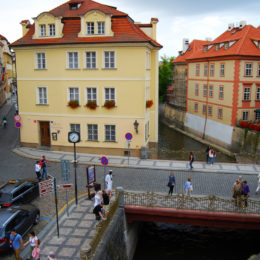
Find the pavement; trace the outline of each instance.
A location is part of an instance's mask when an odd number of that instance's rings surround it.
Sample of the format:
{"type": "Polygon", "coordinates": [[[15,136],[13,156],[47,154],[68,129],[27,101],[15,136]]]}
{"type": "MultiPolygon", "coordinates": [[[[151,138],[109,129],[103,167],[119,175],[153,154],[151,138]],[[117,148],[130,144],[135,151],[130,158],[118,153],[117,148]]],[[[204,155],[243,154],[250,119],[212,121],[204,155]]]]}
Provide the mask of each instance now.
{"type": "MultiPolygon", "coordinates": [[[[108,159],[108,166],[102,167],[100,159],[103,155],[87,154],[77,153],[78,188],[82,193],[86,193],[86,169],[87,165],[96,165],[96,175],[98,183],[103,183],[105,174],[109,169],[113,169],[113,187],[123,186],[126,190],[163,192],[164,193],[168,191],[167,183],[169,171],[173,170],[176,177],[176,182],[175,193],[182,193],[183,186],[188,177],[192,177],[194,191],[193,193],[197,195],[205,195],[214,194],[221,197],[230,197],[232,186],[238,175],[242,175],[248,182],[252,191],[256,189],[257,181],[257,176],[260,171],[260,165],[252,164],[223,163],[217,162],[212,166],[200,161],[195,161],[193,165],[195,170],[189,170],[189,164],[187,161],[167,160],[146,160],[134,157],[112,156],[106,156],[108,159]]],[[[55,251],[57,259],[79,259],[80,248],[86,246],[95,233],[96,220],[92,212],[93,208],[93,201],[88,200],[86,195],[82,194],[76,207],[74,200],[70,200],[69,213],[69,218],[64,207],[59,213],[59,224],[60,237],[57,236],[56,220],[54,216],[41,232],[37,234],[41,241],[41,259],[46,259],[49,251],[55,251]]],[[[8,120],[9,124],[7,129],[0,129],[0,139],[2,148],[0,150],[1,161],[0,166],[1,180],[5,181],[11,178],[30,177],[34,176],[34,165],[35,161],[45,155],[48,162],[47,167],[50,174],[57,178],[57,184],[64,183],[62,179],[60,160],[68,160],[73,162],[74,158],[74,154],[69,152],[43,150],[32,148],[20,147],[17,136],[19,131],[13,126],[14,99],[10,99],[0,110],[0,120],[3,115],[9,114],[8,120]]],[[[48,213],[50,209],[44,210],[41,208],[42,217],[49,217],[48,213]]],[[[28,247],[21,253],[25,259],[28,255],[28,247]]],[[[251,199],[260,200],[260,196],[256,195],[252,192],[251,199]]],[[[73,175],[69,181],[73,183],[73,175]]]]}

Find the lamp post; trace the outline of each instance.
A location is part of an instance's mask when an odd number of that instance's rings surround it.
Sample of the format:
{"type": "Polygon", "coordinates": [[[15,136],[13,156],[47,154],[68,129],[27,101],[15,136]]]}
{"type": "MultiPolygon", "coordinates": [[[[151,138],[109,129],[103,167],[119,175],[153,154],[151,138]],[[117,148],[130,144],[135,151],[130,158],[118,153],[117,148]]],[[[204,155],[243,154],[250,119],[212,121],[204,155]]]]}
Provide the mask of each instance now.
{"type": "Polygon", "coordinates": [[[78,204],[77,187],[77,174],[76,169],[77,165],[76,164],[76,143],[80,142],[80,133],[78,132],[72,131],[68,133],[68,140],[69,142],[74,144],[74,169],[75,177],[74,175],[75,179],[75,197],[76,205],[78,204]]]}

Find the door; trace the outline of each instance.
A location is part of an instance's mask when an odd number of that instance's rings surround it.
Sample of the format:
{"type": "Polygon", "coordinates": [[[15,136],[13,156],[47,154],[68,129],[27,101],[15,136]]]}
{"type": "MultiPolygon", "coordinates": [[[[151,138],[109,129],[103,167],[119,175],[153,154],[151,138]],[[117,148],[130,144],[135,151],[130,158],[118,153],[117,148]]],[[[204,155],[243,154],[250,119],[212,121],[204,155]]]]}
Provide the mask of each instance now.
{"type": "Polygon", "coordinates": [[[41,146],[50,146],[50,129],[49,122],[40,122],[40,128],[41,142],[41,146]]]}

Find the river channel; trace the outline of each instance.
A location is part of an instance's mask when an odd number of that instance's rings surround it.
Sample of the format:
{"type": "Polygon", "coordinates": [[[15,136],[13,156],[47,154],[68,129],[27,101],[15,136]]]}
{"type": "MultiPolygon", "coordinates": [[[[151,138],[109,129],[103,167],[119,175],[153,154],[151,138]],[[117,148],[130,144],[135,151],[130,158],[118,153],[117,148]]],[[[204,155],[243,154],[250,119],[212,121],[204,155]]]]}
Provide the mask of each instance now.
{"type": "MultiPolygon", "coordinates": [[[[159,123],[159,129],[158,152],[158,159],[162,159],[169,160],[169,159],[176,160],[188,160],[189,154],[190,151],[194,152],[197,161],[205,161],[206,154],[205,151],[207,146],[169,127],[161,121],[159,123]]],[[[216,150],[216,157],[215,162],[235,162],[235,159],[228,156],[216,150]]]]}

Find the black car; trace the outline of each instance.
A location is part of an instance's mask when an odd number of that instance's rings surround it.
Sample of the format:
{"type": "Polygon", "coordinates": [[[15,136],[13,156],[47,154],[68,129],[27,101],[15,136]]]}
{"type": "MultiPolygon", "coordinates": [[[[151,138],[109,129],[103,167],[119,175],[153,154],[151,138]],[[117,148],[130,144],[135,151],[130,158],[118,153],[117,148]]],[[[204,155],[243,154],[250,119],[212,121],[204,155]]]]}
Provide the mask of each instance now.
{"type": "Polygon", "coordinates": [[[10,234],[12,229],[14,229],[22,236],[26,235],[29,231],[33,225],[39,223],[40,217],[40,210],[34,206],[29,204],[27,205],[20,205],[14,206],[7,208],[1,208],[0,211],[0,252],[8,251],[10,247],[9,242],[10,234]]]}
{"type": "Polygon", "coordinates": [[[39,196],[39,188],[38,181],[37,181],[33,179],[22,179],[24,180],[20,180],[10,181],[0,187],[0,207],[7,207],[13,205],[11,204],[23,203],[27,203],[39,196]]]}

